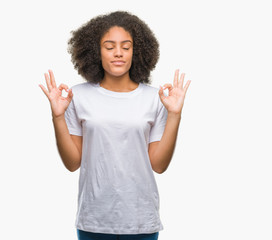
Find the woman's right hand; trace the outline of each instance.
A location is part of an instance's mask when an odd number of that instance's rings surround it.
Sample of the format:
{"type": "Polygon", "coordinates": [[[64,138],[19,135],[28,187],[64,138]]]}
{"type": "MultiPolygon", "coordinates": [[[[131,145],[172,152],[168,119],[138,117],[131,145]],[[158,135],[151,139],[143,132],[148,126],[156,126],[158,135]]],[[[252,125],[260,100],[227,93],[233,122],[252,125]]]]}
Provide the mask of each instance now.
{"type": "Polygon", "coordinates": [[[57,88],[54,76],[52,70],[49,70],[49,75],[46,73],[44,74],[48,90],[42,85],[40,83],[39,85],[42,90],[47,97],[50,103],[52,112],[52,116],[56,118],[57,117],[64,116],[64,114],[70,103],[73,97],[72,89],[69,89],[67,85],[63,84],[60,84],[58,88],[57,88]],[[64,90],[68,93],[67,97],[63,97],[62,94],[62,90],[64,90]]]}

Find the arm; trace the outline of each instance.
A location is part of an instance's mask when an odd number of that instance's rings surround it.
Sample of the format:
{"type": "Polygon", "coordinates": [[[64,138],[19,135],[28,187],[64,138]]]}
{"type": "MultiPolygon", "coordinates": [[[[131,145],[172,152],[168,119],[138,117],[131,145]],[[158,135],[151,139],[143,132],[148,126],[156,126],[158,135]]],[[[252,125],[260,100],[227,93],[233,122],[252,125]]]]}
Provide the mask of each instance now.
{"type": "Polygon", "coordinates": [[[45,73],[45,78],[48,90],[41,84],[39,85],[42,90],[47,97],[50,103],[51,107],[54,127],[55,131],[56,141],[59,153],[63,162],[65,166],[69,171],[73,171],[77,170],[80,166],[81,162],[82,137],[70,135],[65,119],[64,115],[66,110],[71,102],[72,98],[73,98],[73,94],[70,88],[68,92],[68,85],[62,84],[57,88],[54,76],[52,71],[50,69],[49,73],[50,77],[45,73]],[[62,97],[62,90],[66,90],[68,93],[67,97],[62,97]]]}
{"type": "Polygon", "coordinates": [[[80,136],[70,135],[66,124],[64,116],[59,116],[61,117],[53,117],[53,122],[55,131],[56,141],[59,153],[62,160],[65,166],[68,170],[72,172],[77,170],[80,166],[81,162],[82,146],[82,137],[80,136]]]}
{"type": "Polygon", "coordinates": [[[152,168],[154,171],[160,174],[164,172],[168,167],[172,158],[174,152],[178,131],[179,125],[181,117],[178,113],[178,115],[168,113],[167,121],[166,123],[164,132],[162,137],[160,141],[153,142],[149,144],[149,150],[148,150],[152,168]]]}
{"type": "Polygon", "coordinates": [[[168,88],[169,92],[169,96],[165,96],[163,92],[163,88],[160,87],[159,94],[161,101],[167,110],[168,114],[166,123],[163,135],[160,141],[149,144],[149,155],[151,163],[153,170],[159,173],[163,173],[167,168],[172,158],[174,152],[178,131],[179,126],[181,118],[181,114],[184,103],[186,93],[191,81],[189,79],[183,89],[184,74],[185,76],[184,72],[179,79],[179,70],[176,70],[173,85],[169,84],[165,84],[164,88],[168,88]]]}

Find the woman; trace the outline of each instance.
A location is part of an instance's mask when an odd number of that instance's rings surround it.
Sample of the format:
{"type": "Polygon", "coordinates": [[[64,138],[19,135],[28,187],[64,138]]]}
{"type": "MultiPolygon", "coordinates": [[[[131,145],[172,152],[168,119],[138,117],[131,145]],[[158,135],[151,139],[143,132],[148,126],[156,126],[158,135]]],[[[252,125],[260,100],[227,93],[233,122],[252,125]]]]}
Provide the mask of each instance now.
{"type": "Polygon", "coordinates": [[[158,89],[148,85],[151,70],[155,68],[159,55],[159,45],[153,33],[145,23],[136,16],[126,12],[119,11],[95,17],[72,33],[68,50],[72,57],[72,61],[79,74],[83,76],[87,82],[76,85],[70,89],[64,83],[57,87],[52,70],[45,74],[47,89],[42,85],[40,86],[50,102],[58,149],[62,160],[66,168],[71,172],[80,168],[77,218],[76,223],[78,239],[158,239],[159,231],[163,229],[159,214],[159,195],[153,171],[160,174],[166,170],[171,160],[173,154],[185,96],[190,81],[183,87],[184,73],[179,78],[179,70],[176,70],[173,85],[168,83],[158,89]],[[67,97],[61,97],[62,89],[68,92],[67,97]],[[163,92],[167,88],[170,94],[166,97],[163,92]]]}

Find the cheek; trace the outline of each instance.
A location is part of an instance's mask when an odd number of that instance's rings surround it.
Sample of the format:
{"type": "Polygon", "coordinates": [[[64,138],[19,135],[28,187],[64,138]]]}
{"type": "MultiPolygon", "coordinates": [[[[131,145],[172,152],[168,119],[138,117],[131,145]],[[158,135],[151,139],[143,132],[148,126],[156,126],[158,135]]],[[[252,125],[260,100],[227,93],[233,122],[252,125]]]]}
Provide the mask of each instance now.
{"type": "Polygon", "coordinates": [[[102,65],[107,64],[107,62],[110,57],[109,58],[108,54],[104,53],[106,52],[101,51],[101,59],[102,65]]]}
{"type": "Polygon", "coordinates": [[[132,51],[128,53],[127,58],[131,60],[132,63],[133,55],[133,51],[132,51]]]}

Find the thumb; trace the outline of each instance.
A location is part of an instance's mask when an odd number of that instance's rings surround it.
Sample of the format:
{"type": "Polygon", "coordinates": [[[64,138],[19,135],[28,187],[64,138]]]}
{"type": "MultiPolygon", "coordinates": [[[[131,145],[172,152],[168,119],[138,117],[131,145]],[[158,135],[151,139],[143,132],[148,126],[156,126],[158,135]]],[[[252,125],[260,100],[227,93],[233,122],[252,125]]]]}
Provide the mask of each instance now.
{"type": "Polygon", "coordinates": [[[68,90],[68,94],[66,98],[70,103],[73,97],[72,89],[71,88],[68,90]]]}
{"type": "Polygon", "coordinates": [[[159,95],[161,100],[163,101],[166,97],[164,94],[163,89],[163,87],[161,86],[159,86],[160,88],[158,92],[159,95]]]}

